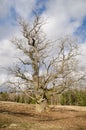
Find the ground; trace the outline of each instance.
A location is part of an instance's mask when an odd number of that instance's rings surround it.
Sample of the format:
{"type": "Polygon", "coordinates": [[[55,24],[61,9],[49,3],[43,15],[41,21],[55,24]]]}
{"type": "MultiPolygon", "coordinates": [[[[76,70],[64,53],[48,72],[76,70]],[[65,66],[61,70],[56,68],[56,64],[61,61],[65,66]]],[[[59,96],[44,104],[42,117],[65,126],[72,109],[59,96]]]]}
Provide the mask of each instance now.
{"type": "Polygon", "coordinates": [[[50,106],[50,111],[40,114],[36,113],[35,110],[35,105],[23,104],[19,103],[5,102],[0,102],[0,130],[86,130],[86,107],[70,106],[50,106]]]}

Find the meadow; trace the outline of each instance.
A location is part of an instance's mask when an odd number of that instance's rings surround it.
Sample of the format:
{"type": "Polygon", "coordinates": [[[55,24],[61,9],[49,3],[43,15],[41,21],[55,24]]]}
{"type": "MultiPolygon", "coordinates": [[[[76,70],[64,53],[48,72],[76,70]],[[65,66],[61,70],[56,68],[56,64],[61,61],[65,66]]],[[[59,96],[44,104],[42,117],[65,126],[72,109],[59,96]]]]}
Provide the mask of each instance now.
{"type": "Polygon", "coordinates": [[[86,130],[86,107],[74,106],[60,106],[62,105],[56,106],[58,105],[49,106],[49,110],[48,112],[44,112],[40,114],[35,112],[35,105],[29,104],[18,103],[10,102],[0,101],[0,130],[86,130]]]}

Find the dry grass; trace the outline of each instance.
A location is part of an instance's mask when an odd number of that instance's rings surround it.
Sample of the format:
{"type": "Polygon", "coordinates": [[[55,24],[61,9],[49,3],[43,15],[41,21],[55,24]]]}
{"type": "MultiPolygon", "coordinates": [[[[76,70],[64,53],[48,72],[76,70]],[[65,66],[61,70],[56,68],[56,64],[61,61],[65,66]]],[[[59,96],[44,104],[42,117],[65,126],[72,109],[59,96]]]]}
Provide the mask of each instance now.
{"type": "Polygon", "coordinates": [[[4,102],[0,102],[0,130],[86,130],[86,107],[82,107],[66,106],[50,106],[51,108],[50,112],[42,113],[41,115],[36,113],[35,112],[35,106],[33,105],[24,104],[16,103],[4,102]]]}

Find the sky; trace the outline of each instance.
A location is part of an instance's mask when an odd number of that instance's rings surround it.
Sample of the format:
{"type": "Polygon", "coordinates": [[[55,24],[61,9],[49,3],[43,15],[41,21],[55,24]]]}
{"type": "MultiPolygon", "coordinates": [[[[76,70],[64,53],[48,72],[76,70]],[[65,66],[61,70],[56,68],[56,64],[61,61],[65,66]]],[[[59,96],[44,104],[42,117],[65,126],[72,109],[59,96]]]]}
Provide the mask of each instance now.
{"type": "Polygon", "coordinates": [[[19,16],[20,16],[29,21],[32,18],[33,14],[33,10],[37,10],[42,17],[48,20],[47,21],[47,22],[45,26],[44,25],[44,30],[47,35],[48,38],[52,39],[56,39],[62,36],[67,35],[72,35],[78,38],[79,45],[80,49],[80,52],[82,52],[82,56],[79,57],[80,63],[82,66],[82,67],[86,68],[86,25],[86,0],[0,0],[0,81],[1,83],[4,82],[7,77],[7,72],[6,74],[5,70],[3,71],[2,67],[6,67],[10,66],[16,61],[14,57],[16,57],[16,50],[10,42],[10,40],[13,36],[17,35],[18,37],[20,34],[19,29],[16,21],[16,17],[19,16]]]}

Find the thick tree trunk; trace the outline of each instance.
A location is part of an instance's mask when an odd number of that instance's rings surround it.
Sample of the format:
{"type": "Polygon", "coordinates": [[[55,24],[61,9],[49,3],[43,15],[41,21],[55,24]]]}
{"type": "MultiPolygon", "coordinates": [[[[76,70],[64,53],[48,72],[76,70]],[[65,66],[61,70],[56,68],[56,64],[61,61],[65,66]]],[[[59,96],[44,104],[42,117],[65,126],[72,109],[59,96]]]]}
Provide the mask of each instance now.
{"type": "Polygon", "coordinates": [[[47,107],[47,102],[45,101],[42,102],[38,104],[37,102],[36,105],[36,112],[39,113],[45,112],[47,107]]]}

